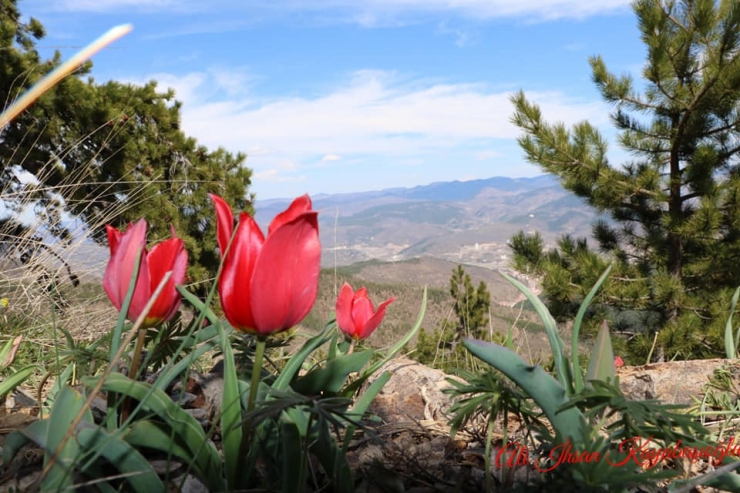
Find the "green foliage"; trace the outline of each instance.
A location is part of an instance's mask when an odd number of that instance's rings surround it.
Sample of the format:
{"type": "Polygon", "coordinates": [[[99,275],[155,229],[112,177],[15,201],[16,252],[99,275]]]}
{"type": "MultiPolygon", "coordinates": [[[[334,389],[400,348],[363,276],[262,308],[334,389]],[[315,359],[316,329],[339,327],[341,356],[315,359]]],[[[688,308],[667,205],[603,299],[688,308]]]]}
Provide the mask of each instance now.
{"type": "Polygon", "coordinates": [[[520,234],[511,239],[516,269],[543,275],[543,289],[551,312],[558,319],[572,318],[595,278],[611,262],[614,274],[594,302],[594,313],[587,318],[592,331],[604,315],[609,318],[614,328],[634,335],[630,349],[637,358],[644,358],[652,345],[653,334],[660,331],[656,357],[681,358],[717,355],[723,350],[724,310],[740,278],[734,266],[740,246],[740,178],[736,162],[739,149],[735,144],[740,126],[740,12],[733,1],[639,0],[633,4],[648,57],[642,75],[645,89],[640,94],[630,76],[617,76],[608,71],[605,63],[598,55],[590,59],[593,79],[604,100],[616,107],[611,117],[619,133],[618,142],[633,158],[617,168],[607,160],[607,140],[587,121],[570,127],[545,122],[538,106],[520,93],[511,98],[516,108],[512,121],[524,131],[519,142],[528,160],[558,177],[563,186],[609,217],[592,225],[597,247],[565,236],[554,250],[545,251],[539,237],[520,234]]]}
{"type": "MultiPolygon", "coordinates": [[[[455,321],[444,319],[438,327],[430,334],[421,330],[411,357],[422,363],[447,372],[453,372],[458,369],[471,368],[471,363],[464,349],[460,344],[461,338],[465,336],[471,337],[480,336],[487,332],[491,301],[491,297],[485,282],[481,281],[477,288],[474,287],[470,275],[466,273],[461,264],[452,270],[450,281],[450,294],[454,302],[453,306],[456,317],[455,321]]],[[[503,336],[495,333],[494,338],[502,342],[503,336]]]]}
{"type": "MultiPolygon", "coordinates": [[[[667,461],[666,456],[654,461],[643,450],[654,446],[661,452],[682,446],[698,450],[712,445],[709,432],[690,415],[677,412],[682,406],[662,404],[656,401],[631,401],[624,396],[614,378],[613,355],[607,325],[603,324],[589,363],[584,385],[577,355],[577,340],[583,315],[611,270],[607,269],[587,295],[575,321],[570,359],[565,357],[554,320],[543,303],[518,281],[507,277],[531,302],[542,318],[550,339],[557,380],[536,365],[529,365],[512,351],[502,346],[467,338],[462,342],[470,352],[509,378],[521,389],[522,393],[510,392],[494,373],[488,378],[468,379],[469,385],[456,385],[459,395],[467,396],[458,401],[452,423],[455,429],[475,416],[488,413],[490,424],[499,411],[518,412],[529,419],[543,447],[538,446],[540,481],[531,486],[532,491],[542,491],[543,486],[549,491],[627,491],[641,485],[655,486],[659,480],[678,476],[680,471],[662,468],[661,463],[667,461]],[[551,427],[543,426],[528,415],[532,403],[541,410],[551,427]],[[568,452],[574,457],[583,457],[584,452],[594,459],[566,461],[568,452]],[[512,397],[517,397],[518,410],[510,406],[512,397]],[[490,398],[478,399],[477,394],[495,394],[490,398]],[[529,405],[522,405],[521,400],[530,401],[529,405]]],[[[740,486],[740,478],[728,471],[692,479],[692,484],[705,484],[736,491],[740,486]]],[[[486,440],[486,454],[490,453],[490,430],[486,440]]],[[[731,457],[725,457],[723,462],[732,462],[731,457]]]]}
{"type": "Polygon", "coordinates": [[[701,400],[696,402],[691,410],[701,418],[703,424],[712,430],[716,430],[713,437],[714,441],[719,442],[725,441],[728,436],[733,436],[736,430],[735,423],[740,412],[740,387],[738,383],[738,369],[731,364],[716,369],[711,377],[701,400]]]}
{"type": "Polygon", "coordinates": [[[485,282],[480,281],[476,289],[473,285],[470,276],[463,268],[461,264],[453,270],[450,282],[450,294],[454,301],[454,309],[458,319],[456,329],[459,334],[477,334],[480,329],[485,329],[488,324],[491,299],[485,282]]]}
{"type": "MultiPolygon", "coordinates": [[[[440,328],[435,329],[432,334],[421,330],[413,351],[410,356],[417,361],[428,366],[439,369],[447,373],[452,374],[465,369],[473,370],[474,366],[464,348],[460,343],[459,334],[452,323],[444,319],[440,328]]],[[[504,336],[496,332],[493,339],[498,342],[503,342],[504,336]]]]}
{"type": "MultiPolygon", "coordinates": [[[[3,451],[3,462],[10,465],[23,446],[31,442],[46,451],[41,487],[46,491],[57,491],[86,480],[94,491],[164,491],[167,487],[148,462],[153,455],[165,455],[172,462],[186,464],[189,472],[199,478],[211,492],[253,488],[296,492],[309,483],[319,488],[331,486],[337,491],[351,491],[354,483],[346,455],[350,440],[373,399],[391,376],[387,373],[377,376],[361,394],[360,389],[383,365],[400,352],[419,331],[423,321],[427,297],[424,292],[418,318],[408,333],[384,352],[369,350],[340,342],[341,333],[333,321],[307,342],[275,373],[260,364],[264,341],[257,340],[251,383],[239,377],[231,345],[243,338],[221,322],[208,307],[216,288],[212,287],[206,303],[179,285],[180,294],[201,313],[187,327],[178,319],[147,339],[150,349],[142,367],[159,369],[143,383],[120,373],[118,363],[139,330],[126,324],[124,314],[104,344],[96,342],[98,352],[109,345],[108,364],[101,374],[81,377],[86,389],[82,395],[66,384],[81,367],[63,357],[56,364],[69,363],[55,383],[45,405],[49,410],[46,418],[8,436],[3,451]],[[195,359],[219,345],[223,356],[224,385],[218,420],[207,430],[165,392],[176,379],[185,378],[195,359]],[[101,423],[94,422],[90,404],[99,391],[108,395],[108,406],[101,423]],[[218,427],[222,437],[223,457],[210,438],[218,427]],[[324,476],[308,475],[308,467],[323,469],[324,476]]],[[[134,275],[121,313],[126,313],[136,280],[134,275]]],[[[66,332],[68,347],[78,346],[66,332]]]]}
{"type": "Polygon", "coordinates": [[[340,333],[334,322],[327,324],[322,332],[308,339],[274,378],[263,379],[261,373],[259,341],[252,383],[239,382],[228,338],[221,334],[224,358],[224,390],[222,402],[222,428],[227,484],[233,489],[264,485],[285,491],[296,491],[305,485],[309,456],[317,458],[335,491],[352,491],[353,481],[345,455],[353,433],[365,411],[388,378],[388,374],[380,375],[356,401],[350,412],[349,407],[362,385],[402,349],[421,328],[427,299],[425,291],[415,326],[377,361],[370,363],[375,351],[344,352],[345,345],[338,342],[340,333]],[[298,373],[310,356],[328,342],[329,347],[324,358],[303,374],[298,373]],[[251,467],[244,474],[243,463],[256,464],[259,459],[264,465],[258,478],[251,467]],[[243,397],[248,387],[249,397],[245,405],[243,397]],[[337,441],[332,434],[340,435],[337,441]]]}
{"type": "MultiPolygon", "coordinates": [[[[585,377],[586,385],[593,380],[607,381],[615,379],[614,365],[615,360],[608,328],[606,322],[604,321],[597,337],[592,354],[592,357],[589,359],[585,377]]],[[[577,369],[574,366],[574,372],[579,373],[577,369]]]]}
{"type": "Polygon", "coordinates": [[[4,376],[0,384],[0,406],[4,402],[5,396],[27,380],[38,368],[37,364],[26,366],[20,369],[15,369],[11,366],[14,362],[15,356],[22,341],[22,335],[8,341],[0,350],[0,375],[4,376]]]}
{"type": "Polygon", "coordinates": [[[573,409],[565,412],[560,408],[568,401],[568,395],[565,388],[555,379],[547,373],[538,365],[529,365],[513,352],[502,346],[466,338],[463,343],[468,350],[474,355],[503,373],[517,384],[543,411],[552,425],[561,436],[570,438],[579,443],[585,442],[584,437],[581,433],[583,417],[579,412],[573,409]]]}
{"type": "Polygon", "coordinates": [[[446,379],[453,386],[442,391],[455,397],[455,402],[448,412],[453,416],[450,420],[451,432],[453,436],[461,429],[477,421],[485,421],[484,435],[474,432],[479,442],[485,444],[485,465],[486,487],[488,491],[492,491],[491,462],[492,433],[497,421],[501,419],[505,445],[508,441],[508,431],[509,417],[514,416],[521,418],[528,430],[542,425],[530,399],[524,394],[507,384],[498,372],[490,369],[476,374],[463,371],[457,372],[466,382],[462,383],[455,379],[446,379]]]}
{"type": "Polygon", "coordinates": [[[82,395],[68,387],[63,387],[49,419],[34,422],[25,429],[11,433],[8,437],[3,450],[3,460],[6,464],[10,463],[23,446],[30,442],[44,450],[44,472],[41,487],[41,491],[62,491],[66,489],[73,489],[74,482],[97,477],[102,473],[101,462],[95,459],[102,457],[119,472],[115,475],[126,479],[122,481],[113,480],[120,485],[125,481],[133,491],[167,491],[149,462],[134,448],[114,435],[110,435],[100,428],[95,428],[92,413],[85,406],[82,395]],[[78,422],[85,425],[75,429],[58,425],[62,423],[78,422]],[[74,469],[70,467],[71,463],[77,465],[74,469]]]}

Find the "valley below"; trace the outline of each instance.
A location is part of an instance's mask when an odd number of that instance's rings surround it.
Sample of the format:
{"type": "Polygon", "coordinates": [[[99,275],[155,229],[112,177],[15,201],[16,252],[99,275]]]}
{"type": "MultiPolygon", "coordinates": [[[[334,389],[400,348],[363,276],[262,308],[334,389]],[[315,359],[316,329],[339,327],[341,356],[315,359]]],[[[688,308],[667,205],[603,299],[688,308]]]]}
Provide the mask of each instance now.
{"type": "MultiPolygon", "coordinates": [[[[494,178],[461,182],[445,182],[410,188],[389,189],[384,191],[331,195],[320,195],[313,197],[314,208],[319,210],[320,234],[323,250],[322,265],[326,267],[343,266],[368,260],[397,261],[428,257],[493,269],[504,269],[511,266],[511,253],[507,241],[521,230],[527,233],[540,232],[548,247],[552,247],[561,235],[590,236],[591,223],[597,216],[580,199],[563,189],[555,179],[545,175],[532,178],[494,178]]],[[[256,200],[256,220],[264,229],[273,216],[289,205],[289,199],[256,200]]]]}

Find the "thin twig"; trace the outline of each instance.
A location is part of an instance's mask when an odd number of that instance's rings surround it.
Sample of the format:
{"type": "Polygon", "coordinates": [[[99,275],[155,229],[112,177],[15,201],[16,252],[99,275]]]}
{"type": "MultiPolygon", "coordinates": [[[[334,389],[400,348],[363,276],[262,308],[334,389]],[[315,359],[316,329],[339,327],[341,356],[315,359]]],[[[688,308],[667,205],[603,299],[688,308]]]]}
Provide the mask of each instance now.
{"type": "Polygon", "coordinates": [[[77,69],[80,65],[88,60],[95,54],[109,44],[129,33],[134,27],[130,24],[125,24],[113,28],[104,34],[40,80],[18,99],[0,114],[0,130],[4,127],[26,108],[35,100],[60,80],[70,73],[77,69]]]}

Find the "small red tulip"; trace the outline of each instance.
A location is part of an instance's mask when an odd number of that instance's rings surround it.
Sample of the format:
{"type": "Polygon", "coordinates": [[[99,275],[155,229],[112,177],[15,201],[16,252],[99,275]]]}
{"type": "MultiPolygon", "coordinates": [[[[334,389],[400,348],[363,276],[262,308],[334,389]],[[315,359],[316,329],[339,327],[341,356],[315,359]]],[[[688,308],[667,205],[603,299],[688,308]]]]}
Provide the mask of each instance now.
{"type": "Polygon", "coordinates": [[[186,274],[188,258],[182,239],[177,238],[173,229],[171,238],[156,245],[148,252],[146,248],[146,235],[147,223],[142,219],[127,228],[126,232],[122,233],[113,227],[106,225],[108,240],[111,256],[104,275],[103,286],[114,306],[120,311],[125,300],[134,271],[137,255],[141,250],[141,256],[136,284],[127,315],[128,320],[136,320],[140,315],[167,272],[172,271],[172,275],[156,300],[144,321],[144,327],[153,327],[173,318],[179,307],[182,298],[174,286],[184,283],[186,274]]]}
{"type": "Polygon", "coordinates": [[[343,332],[354,339],[364,339],[370,336],[373,331],[378,327],[385,315],[386,307],[397,298],[393,297],[380,304],[376,311],[373,307],[373,304],[369,298],[365,287],[360,288],[356,293],[348,283],[344,283],[339,293],[336,304],[336,316],[337,324],[343,332]]]}
{"type": "Polygon", "coordinates": [[[252,217],[244,212],[240,213],[238,222],[234,231],[234,219],[231,209],[221,197],[211,194],[216,211],[217,225],[217,237],[223,265],[218,284],[220,299],[225,316],[232,326],[238,330],[264,336],[289,329],[302,320],[311,309],[317,296],[321,251],[318,230],[318,212],[312,210],[311,198],[307,195],[296,198],[287,209],[276,216],[269,226],[266,238],[252,217]]]}
{"type": "Polygon", "coordinates": [[[625,364],[623,360],[620,356],[616,356],[614,360],[614,367],[617,368],[623,367],[625,364]]]}

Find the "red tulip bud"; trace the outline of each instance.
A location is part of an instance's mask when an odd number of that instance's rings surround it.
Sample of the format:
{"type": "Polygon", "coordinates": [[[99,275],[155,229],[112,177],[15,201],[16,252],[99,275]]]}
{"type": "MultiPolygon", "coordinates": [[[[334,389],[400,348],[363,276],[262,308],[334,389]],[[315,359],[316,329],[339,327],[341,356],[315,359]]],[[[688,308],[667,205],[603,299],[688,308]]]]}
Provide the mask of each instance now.
{"type": "Polygon", "coordinates": [[[106,226],[111,257],[106,268],[103,280],[103,286],[108,296],[116,308],[120,311],[125,300],[134,271],[137,255],[141,250],[141,258],[135,287],[127,315],[128,320],[136,320],[140,315],[167,272],[172,271],[172,274],[147,315],[144,323],[144,327],[153,327],[171,319],[179,308],[181,297],[175,286],[184,283],[187,267],[188,257],[182,240],[176,237],[173,229],[171,238],[156,245],[148,252],[146,248],[146,237],[147,223],[142,219],[127,228],[126,232],[122,233],[109,225],[106,226]]]}
{"type": "Polygon", "coordinates": [[[354,339],[364,339],[370,336],[373,331],[378,327],[385,315],[386,307],[397,298],[393,297],[380,304],[376,311],[368,296],[366,288],[362,287],[356,293],[348,283],[344,283],[337,298],[336,307],[336,316],[337,324],[343,332],[354,339]]]}

